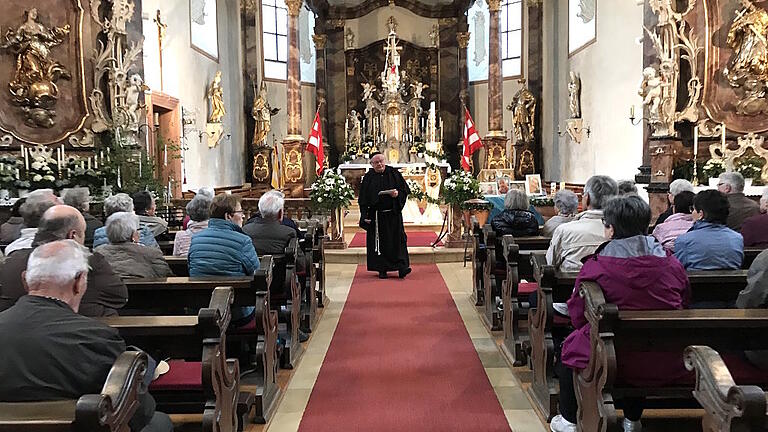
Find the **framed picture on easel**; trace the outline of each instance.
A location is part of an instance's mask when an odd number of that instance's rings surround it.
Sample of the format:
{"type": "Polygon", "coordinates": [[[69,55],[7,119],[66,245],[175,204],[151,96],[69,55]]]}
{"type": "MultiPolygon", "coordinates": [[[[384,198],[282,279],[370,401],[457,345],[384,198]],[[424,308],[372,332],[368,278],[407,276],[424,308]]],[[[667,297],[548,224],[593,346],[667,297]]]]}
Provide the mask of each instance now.
{"type": "Polygon", "coordinates": [[[534,174],[532,175],[526,175],[525,188],[528,195],[545,195],[540,174],[534,174]]]}
{"type": "Polygon", "coordinates": [[[212,60],[218,62],[219,55],[218,48],[218,35],[217,12],[216,0],[189,0],[190,12],[190,37],[191,47],[212,60]]]}

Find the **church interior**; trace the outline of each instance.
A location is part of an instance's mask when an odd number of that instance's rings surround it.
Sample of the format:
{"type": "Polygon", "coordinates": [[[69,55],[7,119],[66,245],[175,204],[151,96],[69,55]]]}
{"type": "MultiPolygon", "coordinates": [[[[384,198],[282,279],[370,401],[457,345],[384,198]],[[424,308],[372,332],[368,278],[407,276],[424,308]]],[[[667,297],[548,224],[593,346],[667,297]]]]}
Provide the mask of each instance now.
{"type": "Polygon", "coordinates": [[[2,0],[0,8],[0,296],[0,431],[289,431],[768,432],[768,64],[768,0],[2,0]]]}

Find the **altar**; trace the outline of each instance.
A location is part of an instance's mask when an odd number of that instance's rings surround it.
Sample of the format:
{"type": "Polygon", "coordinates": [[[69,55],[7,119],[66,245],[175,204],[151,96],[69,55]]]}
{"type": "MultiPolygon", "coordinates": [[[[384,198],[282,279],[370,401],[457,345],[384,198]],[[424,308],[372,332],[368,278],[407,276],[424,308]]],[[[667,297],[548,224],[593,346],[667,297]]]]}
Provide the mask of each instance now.
{"type": "MultiPolygon", "coordinates": [[[[371,169],[371,165],[367,163],[347,163],[338,165],[338,169],[342,176],[346,179],[348,184],[354,189],[356,197],[359,195],[359,190],[362,178],[369,169],[371,169]]],[[[422,181],[427,173],[428,167],[426,163],[389,163],[388,165],[399,170],[406,180],[415,180],[422,181]]],[[[435,164],[442,179],[446,178],[451,172],[451,166],[446,162],[439,162],[435,164]]]]}

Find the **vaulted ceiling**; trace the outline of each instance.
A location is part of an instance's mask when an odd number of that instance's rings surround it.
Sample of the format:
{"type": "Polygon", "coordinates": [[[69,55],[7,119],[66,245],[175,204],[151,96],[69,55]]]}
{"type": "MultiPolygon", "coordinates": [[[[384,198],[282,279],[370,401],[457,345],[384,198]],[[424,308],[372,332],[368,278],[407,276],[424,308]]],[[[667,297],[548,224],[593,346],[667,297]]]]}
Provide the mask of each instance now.
{"type": "Polygon", "coordinates": [[[306,0],[308,6],[319,15],[329,19],[351,19],[363,16],[381,7],[394,6],[402,7],[422,16],[432,18],[443,18],[456,17],[466,11],[474,0],[306,0]]]}

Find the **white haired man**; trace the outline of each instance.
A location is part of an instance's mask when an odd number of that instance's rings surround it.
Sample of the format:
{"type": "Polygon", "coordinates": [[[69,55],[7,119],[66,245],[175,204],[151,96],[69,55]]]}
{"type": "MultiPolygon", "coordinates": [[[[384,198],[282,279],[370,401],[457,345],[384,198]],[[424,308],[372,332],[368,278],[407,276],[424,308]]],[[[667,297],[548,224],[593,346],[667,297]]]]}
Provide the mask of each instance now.
{"type": "Polygon", "coordinates": [[[14,252],[19,250],[32,248],[32,244],[35,236],[38,230],[38,225],[43,214],[50,208],[61,203],[51,189],[40,189],[32,192],[26,197],[26,201],[19,209],[24,221],[24,228],[21,229],[21,236],[6,247],[5,254],[9,255],[14,252]]]}
{"type": "Polygon", "coordinates": [[[667,195],[668,203],[668,208],[661,214],[660,214],[655,223],[657,226],[664,222],[670,216],[675,213],[674,206],[674,198],[680,193],[685,191],[694,192],[693,185],[688,180],[682,179],[676,179],[669,184],[668,197],[667,195]]]}
{"type": "MultiPolygon", "coordinates": [[[[116,212],[134,212],[134,203],[132,198],[128,195],[124,193],[118,193],[105,199],[104,204],[104,211],[107,218],[112,214],[116,212]]],[[[140,237],[140,243],[146,246],[154,247],[159,249],[159,245],[155,239],[153,232],[145,224],[141,223],[139,231],[140,237]]],[[[93,247],[95,248],[101,245],[109,243],[105,228],[102,227],[95,230],[94,234],[93,247]]]]}
{"type": "MultiPolygon", "coordinates": [[[[39,246],[30,254],[27,269],[22,274],[29,292],[13,306],[0,314],[0,344],[3,348],[3,378],[0,382],[0,402],[23,402],[62,399],[76,399],[85,394],[100,393],[109,372],[117,357],[126,350],[126,346],[116,330],[93,319],[78,314],[80,304],[86,292],[89,267],[87,249],[74,240],[59,240],[39,246]]],[[[133,431],[172,431],[170,417],[154,410],[155,402],[145,390],[139,393],[140,407],[128,423],[133,431]]]]}
{"type": "Polygon", "coordinates": [[[77,187],[65,191],[62,198],[63,203],[79,210],[83,216],[86,222],[85,245],[90,246],[93,244],[94,233],[96,229],[104,226],[101,220],[98,219],[89,213],[90,207],[90,192],[88,188],[84,187],[77,187]]]}
{"type": "Polygon", "coordinates": [[[103,255],[118,275],[123,279],[150,278],[163,278],[173,275],[161,251],[157,248],[147,247],[139,244],[139,217],[133,213],[125,212],[115,212],[107,218],[105,227],[109,244],[99,246],[94,251],[103,255]]]}
{"type": "Polygon", "coordinates": [[[720,175],[718,186],[718,190],[726,195],[729,203],[729,212],[726,226],[740,233],[744,220],[760,213],[760,206],[754,201],[746,197],[743,192],[745,184],[744,177],[739,172],[728,172],[720,175]]]}

